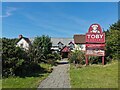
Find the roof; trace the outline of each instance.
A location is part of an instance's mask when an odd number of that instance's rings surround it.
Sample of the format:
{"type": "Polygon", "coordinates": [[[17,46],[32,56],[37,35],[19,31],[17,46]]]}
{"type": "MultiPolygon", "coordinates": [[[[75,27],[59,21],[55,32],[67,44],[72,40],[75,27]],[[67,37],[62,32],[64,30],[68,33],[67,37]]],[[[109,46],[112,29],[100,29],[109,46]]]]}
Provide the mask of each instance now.
{"type": "Polygon", "coordinates": [[[70,50],[66,45],[62,50],[62,52],[70,52],[70,50]]]}
{"type": "Polygon", "coordinates": [[[77,34],[79,35],[74,35],[74,42],[77,44],[85,44],[86,43],[85,39],[85,35],[81,34],[77,34]]]}
{"type": "Polygon", "coordinates": [[[64,43],[64,47],[65,45],[68,46],[70,42],[74,42],[74,39],[72,38],[51,38],[52,46],[58,46],[58,44],[60,41],[63,45],[64,43]]]}
{"type": "Polygon", "coordinates": [[[24,39],[27,43],[31,44],[31,41],[28,39],[30,38],[22,37],[18,39],[20,40],[17,41],[17,43],[22,39],[24,39]]]}

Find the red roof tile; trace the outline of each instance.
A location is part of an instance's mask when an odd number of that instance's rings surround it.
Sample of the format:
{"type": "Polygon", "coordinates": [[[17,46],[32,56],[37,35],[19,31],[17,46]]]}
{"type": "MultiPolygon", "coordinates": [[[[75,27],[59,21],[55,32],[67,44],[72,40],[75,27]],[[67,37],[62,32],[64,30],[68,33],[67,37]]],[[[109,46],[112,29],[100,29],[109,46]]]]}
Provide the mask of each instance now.
{"type": "Polygon", "coordinates": [[[85,44],[86,43],[85,39],[85,35],[79,34],[78,35],[74,35],[74,43],[77,44],[85,44]]]}
{"type": "Polygon", "coordinates": [[[70,50],[66,45],[62,50],[62,52],[70,52],[70,50]]]}

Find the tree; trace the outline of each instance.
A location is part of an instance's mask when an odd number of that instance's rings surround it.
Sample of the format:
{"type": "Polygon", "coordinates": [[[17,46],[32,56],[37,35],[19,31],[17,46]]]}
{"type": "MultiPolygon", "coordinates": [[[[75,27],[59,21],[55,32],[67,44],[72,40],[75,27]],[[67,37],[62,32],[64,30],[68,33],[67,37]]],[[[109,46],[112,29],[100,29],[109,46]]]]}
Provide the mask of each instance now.
{"type": "Polygon", "coordinates": [[[3,51],[2,56],[2,68],[3,66],[2,71],[2,75],[4,76],[15,75],[15,71],[17,67],[20,67],[18,66],[22,64],[22,63],[26,58],[26,53],[18,47],[14,46],[17,44],[15,44],[17,40],[18,39],[11,39],[3,38],[2,41],[2,47],[3,51]]]}
{"type": "Polygon", "coordinates": [[[33,43],[33,45],[31,49],[32,51],[32,56],[34,57],[34,61],[39,62],[48,60],[47,59],[47,55],[51,53],[51,49],[50,51],[52,45],[51,40],[52,39],[48,36],[43,35],[40,37],[36,37],[33,43]]]}
{"type": "Polygon", "coordinates": [[[118,22],[111,25],[109,29],[110,30],[108,30],[104,33],[106,33],[106,45],[107,43],[106,48],[106,56],[112,58],[110,59],[114,58],[112,59],[116,59],[120,58],[119,54],[120,56],[120,46],[119,48],[120,44],[120,36],[119,38],[120,32],[120,21],[118,21],[118,22]]]}

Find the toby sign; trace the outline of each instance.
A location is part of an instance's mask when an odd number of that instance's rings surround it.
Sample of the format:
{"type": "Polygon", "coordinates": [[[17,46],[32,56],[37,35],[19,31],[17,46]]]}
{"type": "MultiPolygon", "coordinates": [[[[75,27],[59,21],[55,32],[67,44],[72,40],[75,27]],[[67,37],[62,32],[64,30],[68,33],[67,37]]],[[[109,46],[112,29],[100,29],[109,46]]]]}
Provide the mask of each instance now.
{"type": "Polygon", "coordinates": [[[92,24],[89,29],[88,33],[86,33],[86,42],[91,43],[105,43],[105,33],[102,33],[102,30],[99,24],[92,24]]]}
{"type": "Polygon", "coordinates": [[[105,41],[105,33],[100,33],[102,34],[98,33],[100,34],[92,33],[94,34],[90,33],[87,33],[86,36],[86,42],[99,43],[104,43],[105,41]]]}
{"type": "Polygon", "coordinates": [[[102,56],[102,64],[104,64],[105,48],[104,50],[105,46],[105,33],[103,33],[101,28],[99,24],[92,24],[89,28],[88,33],[86,33],[86,66],[88,63],[88,56],[102,56]]]}

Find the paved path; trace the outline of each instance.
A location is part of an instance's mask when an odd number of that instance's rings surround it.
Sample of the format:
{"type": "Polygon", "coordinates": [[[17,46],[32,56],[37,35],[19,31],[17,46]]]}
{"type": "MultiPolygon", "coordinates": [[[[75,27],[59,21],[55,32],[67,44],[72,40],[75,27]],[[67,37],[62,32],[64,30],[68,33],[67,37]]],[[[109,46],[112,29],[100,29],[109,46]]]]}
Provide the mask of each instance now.
{"type": "Polygon", "coordinates": [[[69,64],[61,64],[59,65],[55,67],[54,67],[53,71],[46,79],[42,81],[38,88],[70,88],[69,73],[69,64]]]}

